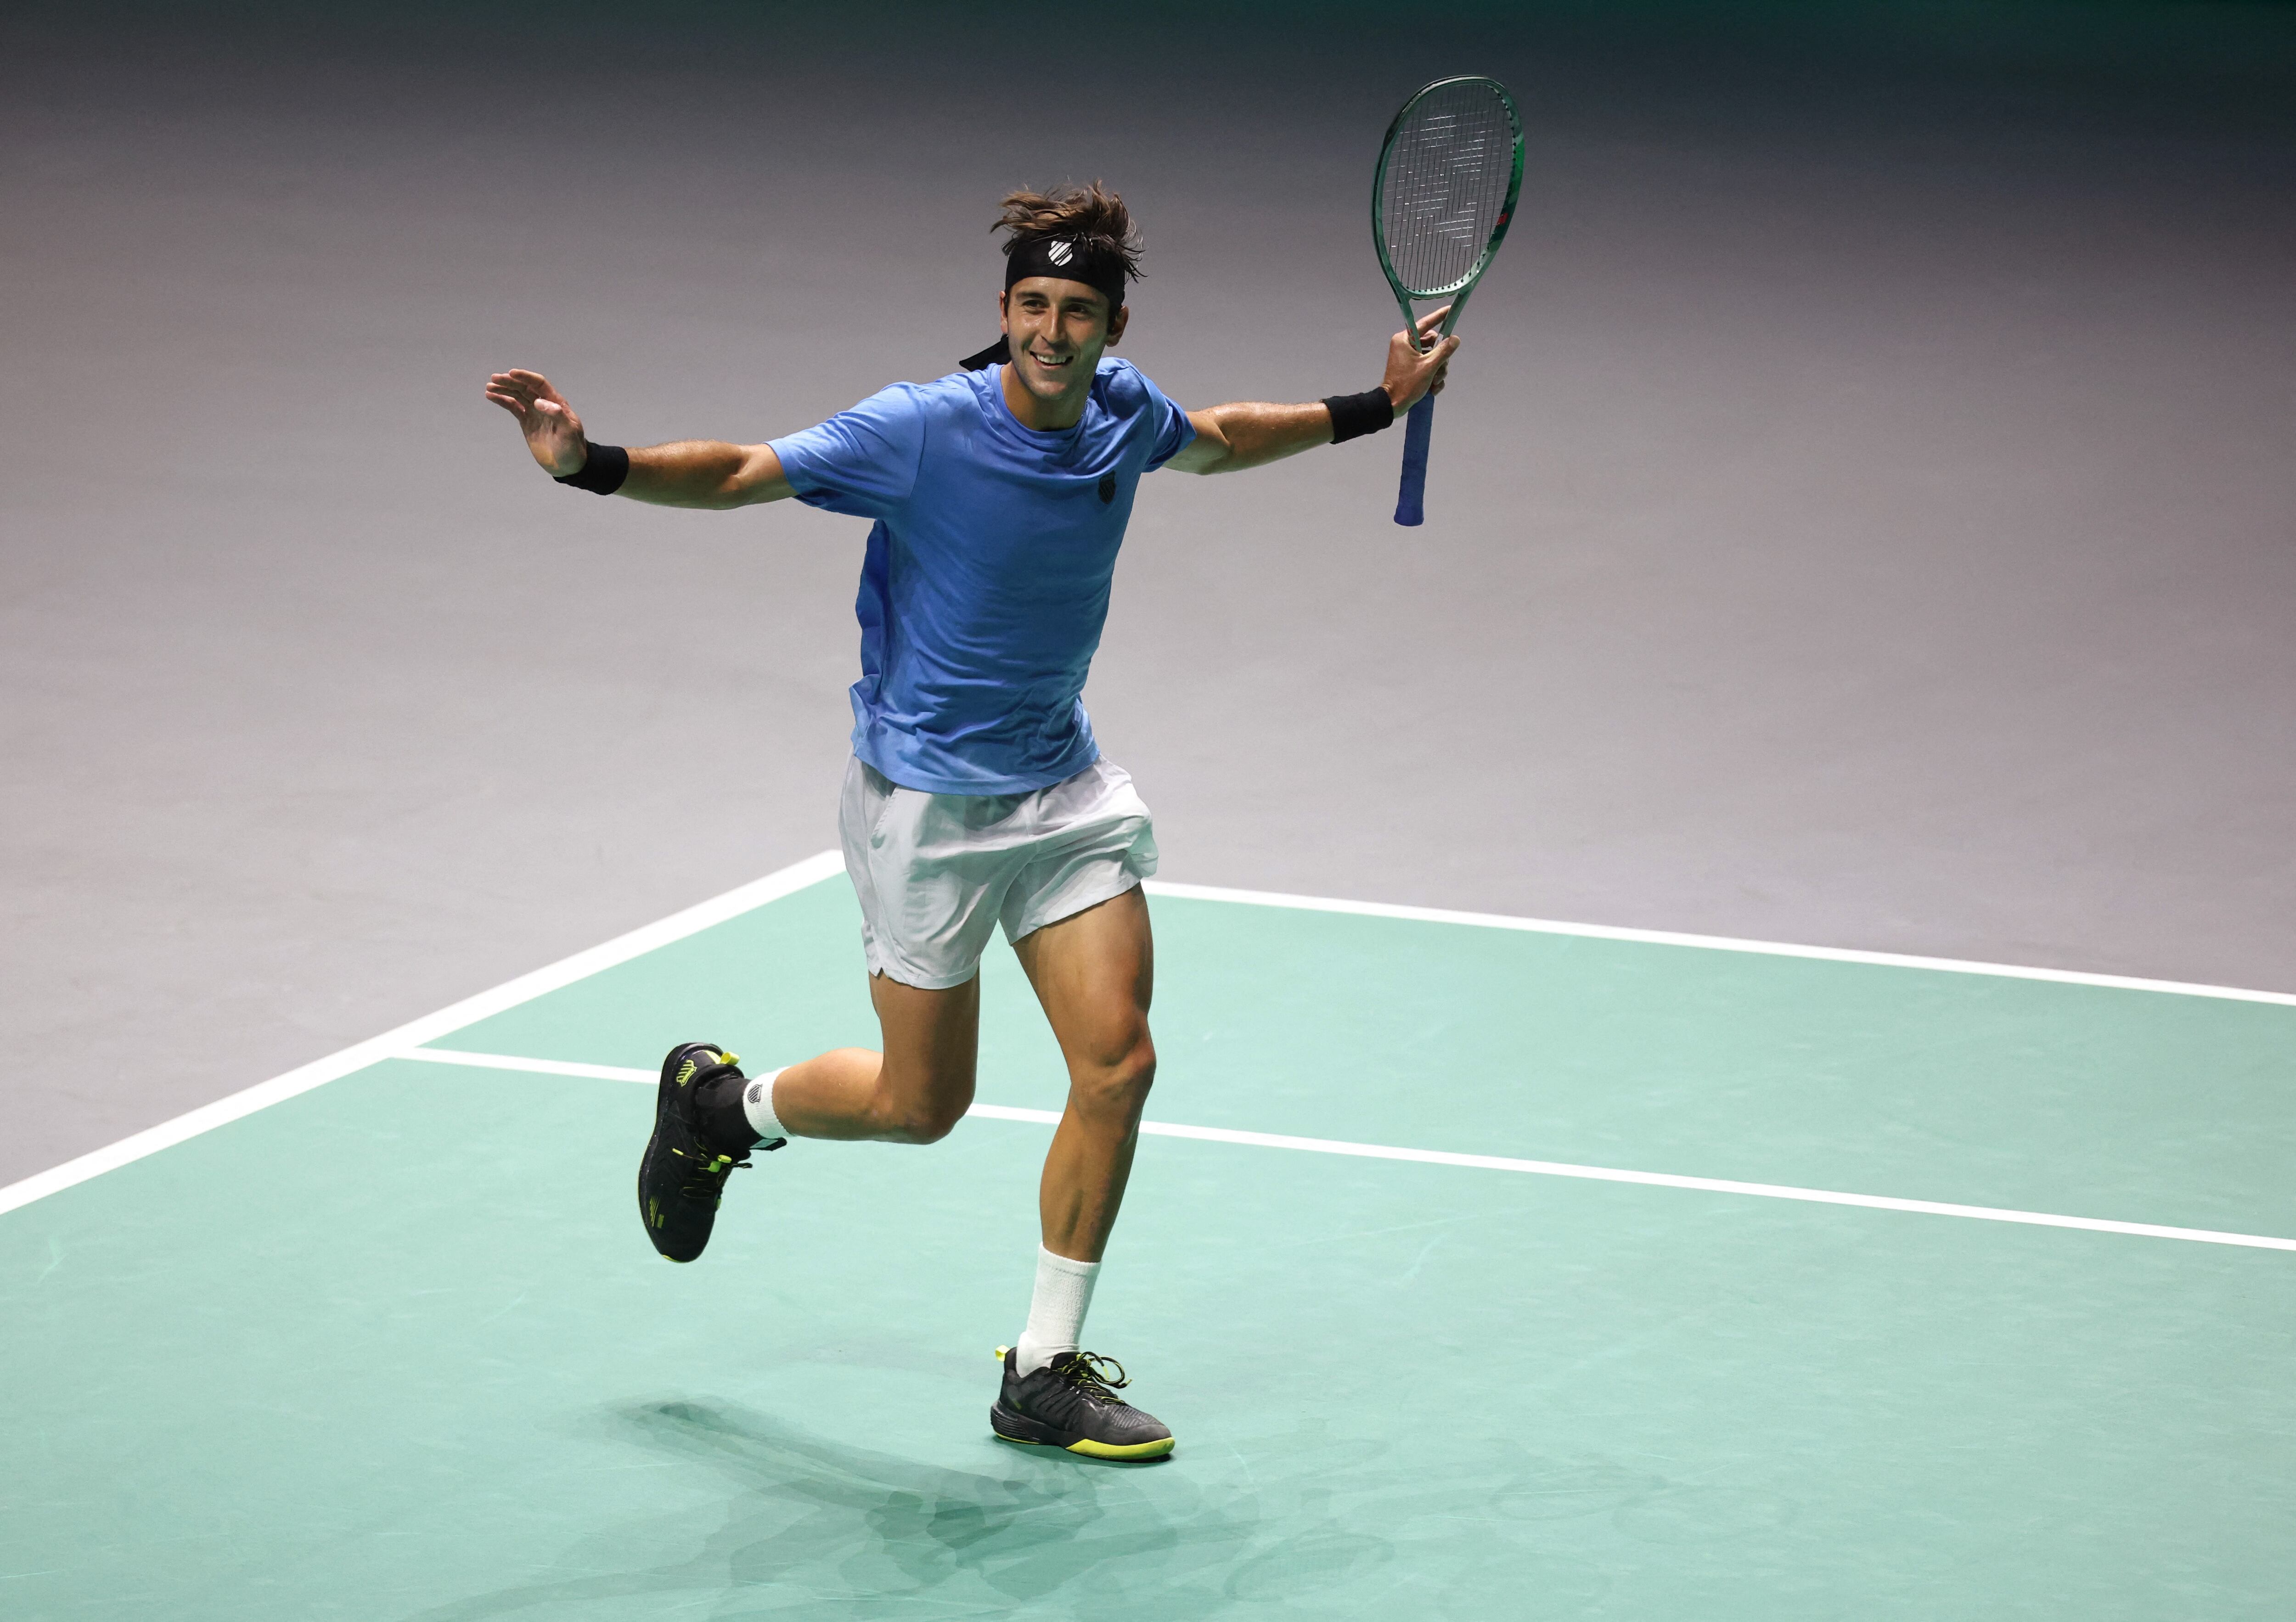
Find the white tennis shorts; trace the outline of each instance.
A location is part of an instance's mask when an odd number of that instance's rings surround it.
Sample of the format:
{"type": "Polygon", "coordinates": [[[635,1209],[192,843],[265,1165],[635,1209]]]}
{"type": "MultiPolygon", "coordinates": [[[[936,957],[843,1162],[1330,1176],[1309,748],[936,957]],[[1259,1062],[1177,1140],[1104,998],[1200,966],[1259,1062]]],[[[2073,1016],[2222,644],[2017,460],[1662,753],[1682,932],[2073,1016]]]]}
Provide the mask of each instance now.
{"type": "Polygon", "coordinates": [[[862,907],[869,971],[919,988],[948,988],[971,979],[996,924],[1011,942],[1122,893],[1157,871],[1152,817],[1124,770],[1103,758],[1061,782],[1026,793],[978,796],[939,794],[897,786],[857,758],[849,762],[840,800],[840,830],[847,866],[862,907]]]}

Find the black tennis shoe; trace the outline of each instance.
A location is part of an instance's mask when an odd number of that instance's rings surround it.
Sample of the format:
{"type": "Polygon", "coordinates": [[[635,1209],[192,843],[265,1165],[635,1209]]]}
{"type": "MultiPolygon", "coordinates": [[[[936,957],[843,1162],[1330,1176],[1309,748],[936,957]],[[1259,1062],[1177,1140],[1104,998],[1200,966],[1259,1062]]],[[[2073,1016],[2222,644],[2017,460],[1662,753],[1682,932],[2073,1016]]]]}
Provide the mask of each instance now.
{"type": "MultiPolygon", "coordinates": [[[[682,1264],[697,1258],[708,1242],[727,1178],[732,1171],[750,1166],[750,1146],[722,1143],[703,1132],[696,1098],[704,1085],[729,1078],[736,1086],[744,1078],[734,1055],[707,1043],[686,1043],[671,1049],[664,1061],[658,1091],[655,1125],[641,1161],[637,1184],[639,1208],[650,1241],[664,1257],[682,1264]]],[[[779,1149],[786,1140],[777,1140],[760,1148],[779,1149]]]]}
{"type": "Polygon", "coordinates": [[[1000,1397],[990,1411],[992,1430],[998,1438],[1022,1445],[1054,1446],[1094,1458],[1143,1461],[1169,1454],[1177,1443],[1170,1430],[1152,1416],[1124,1402],[1114,1394],[1130,1382],[1119,1363],[1090,1353],[1069,1352],[1024,1378],[1016,1372],[1016,1354],[1012,1348],[998,1348],[1004,1371],[1000,1397]]]}

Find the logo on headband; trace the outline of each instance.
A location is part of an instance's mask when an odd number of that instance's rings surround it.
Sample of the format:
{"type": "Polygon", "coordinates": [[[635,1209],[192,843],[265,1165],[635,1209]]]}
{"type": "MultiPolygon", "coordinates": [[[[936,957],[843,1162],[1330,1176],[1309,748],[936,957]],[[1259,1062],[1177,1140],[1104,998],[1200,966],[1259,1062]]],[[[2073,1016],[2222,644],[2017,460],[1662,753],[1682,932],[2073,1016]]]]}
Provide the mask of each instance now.
{"type": "Polygon", "coordinates": [[[1074,255],[1073,244],[1066,241],[1056,241],[1048,245],[1046,255],[1052,265],[1066,266],[1074,255]]]}

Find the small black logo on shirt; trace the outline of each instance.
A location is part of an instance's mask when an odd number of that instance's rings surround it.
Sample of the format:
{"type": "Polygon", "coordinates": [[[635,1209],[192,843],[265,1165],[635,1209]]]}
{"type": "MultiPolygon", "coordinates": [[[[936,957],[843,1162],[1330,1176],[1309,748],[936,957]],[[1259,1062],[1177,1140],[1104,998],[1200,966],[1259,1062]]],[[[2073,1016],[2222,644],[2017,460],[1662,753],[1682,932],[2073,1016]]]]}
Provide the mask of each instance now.
{"type": "Polygon", "coordinates": [[[1116,475],[1111,472],[1103,475],[1099,481],[1097,488],[1099,498],[1105,504],[1112,502],[1116,490],[1116,475]]]}

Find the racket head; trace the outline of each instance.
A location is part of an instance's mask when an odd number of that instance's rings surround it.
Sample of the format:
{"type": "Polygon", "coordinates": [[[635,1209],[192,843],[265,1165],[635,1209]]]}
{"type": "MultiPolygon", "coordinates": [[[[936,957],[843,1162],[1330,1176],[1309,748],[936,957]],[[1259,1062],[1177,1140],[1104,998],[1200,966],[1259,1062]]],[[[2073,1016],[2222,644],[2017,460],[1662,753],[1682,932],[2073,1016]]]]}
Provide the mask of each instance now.
{"type": "MultiPolygon", "coordinates": [[[[1382,265],[1407,319],[1414,299],[1452,298],[1459,305],[1495,257],[1514,214],[1524,165],[1522,127],[1517,106],[1503,85],[1484,76],[1458,76],[1432,81],[1413,94],[1390,125],[1382,144],[1372,198],[1372,228],[1382,265]]],[[[1444,331],[1456,321],[1456,308],[1444,331]]]]}

